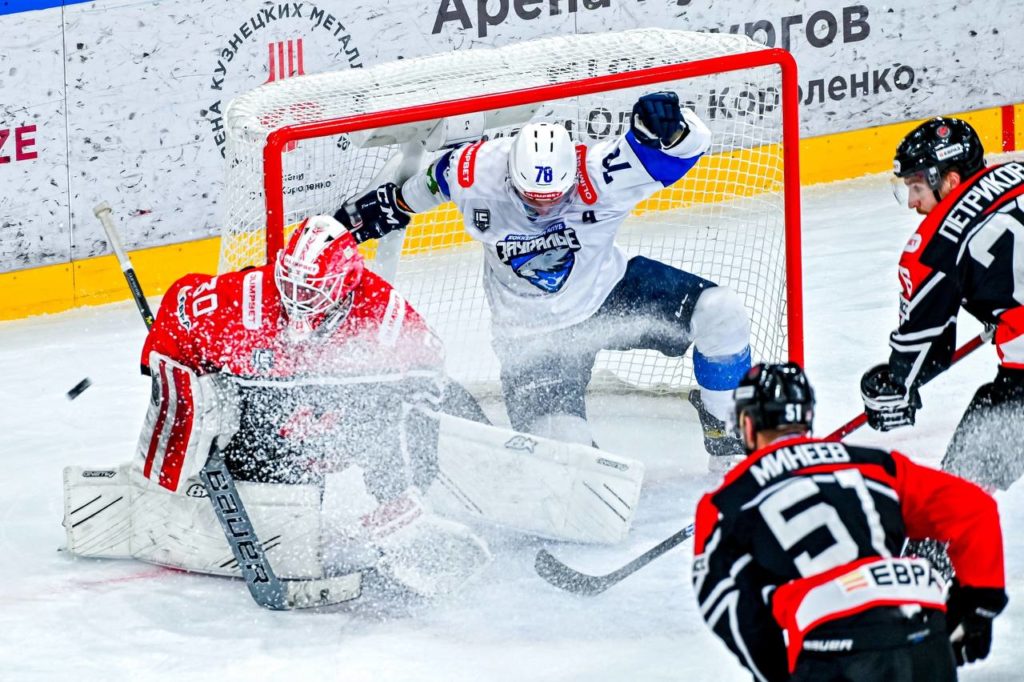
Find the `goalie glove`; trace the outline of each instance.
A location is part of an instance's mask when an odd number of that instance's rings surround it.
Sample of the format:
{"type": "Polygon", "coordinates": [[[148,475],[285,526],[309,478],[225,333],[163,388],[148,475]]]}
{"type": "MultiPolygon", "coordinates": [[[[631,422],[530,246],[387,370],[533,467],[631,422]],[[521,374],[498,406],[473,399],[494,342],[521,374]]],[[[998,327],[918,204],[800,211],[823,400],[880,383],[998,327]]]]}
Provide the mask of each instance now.
{"type": "Polygon", "coordinates": [[[657,92],[641,96],[634,105],[631,120],[631,130],[638,141],[646,146],[664,150],[674,147],[687,137],[690,128],[683,117],[677,94],[673,92],[657,92]]]}
{"type": "Polygon", "coordinates": [[[1008,599],[1004,590],[999,588],[986,588],[963,586],[954,580],[950,587],[947,599],[947,630],[951,633],[950,640],[958,666],[984,659],[989,654],[992,642],[992,621],[1006,606],[1008,599]]]}
{"type": "Polygon", "coordinates": [[[412,211],[402,198],[400,188],[395,184],[389,182],[351,201],[345,202],[333,217],[343,224],[352,234],[357,244],[372,239],[378,239],[397,229],[403,229],[410,223],[412,211]]]}
{"type": "Polygon", "coordinates": [[[892,374],[888,364],[880,364],[867,371],[863,376],[861,382],[861,392],[869,425],[874,429],[885,432],[903,426],[912,426],[915,422],[916,410],[921,407],[921,401],[917,389],[907,390],[892,374]]]}

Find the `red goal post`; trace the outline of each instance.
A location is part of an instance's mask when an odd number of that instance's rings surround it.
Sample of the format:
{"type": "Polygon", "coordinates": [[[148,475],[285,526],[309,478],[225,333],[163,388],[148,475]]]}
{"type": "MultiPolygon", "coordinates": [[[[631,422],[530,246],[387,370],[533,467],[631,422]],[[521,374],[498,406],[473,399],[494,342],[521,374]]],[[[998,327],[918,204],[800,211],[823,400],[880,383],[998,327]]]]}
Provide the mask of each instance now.
{"type": "MultiPolygon", "coordinates": [[[[751,236],[744,236],[747,249],[732,262],[725,256],[722,267],[708,266],[706,270],[687,262],[687,257],[661,259],[740,290],[752,313],[756,337],[781,336],[783,340],[756,338],[753,343],[755,360],[778,361],[788,359],[803,363],[803,325],[800,226],[799,161],[799,131],[796,65],[788,51],[747,44],[740,51],[703,58],[541,84],[509,90],[501,88],[501,74],[495,74],[481,93],[450,99],[438,99],[435,83],[420,83],[419,103],[375,109],[375,102],[366,103],[364,111],[347,115],[322,115],[332,107],[322,105],[325,89],[346,87],[346,72],[303,77],[266,85],[243,97],[254,101],[261,91],[289,88],[289,104],[282,106],[280,95],[267,98],[270,103],[257,118],[259,125],[252,125],[253,113],[249,111],[233,119],[237,101],[233,103],[227,114],[229,144],[227,189],[228,211],[220,266],[222,270],[240,267],[266,258],[272,259],[283,244],[287,228],[309,213],[334,213],[341,200],[369,187],[366,183],[375,176],[401,146],[397,143],[373,148],[373,154],[356,155],[352,157],[332,156],[309,142],[333,141],[335,148],[354,143],[359,131],[376,131],[383,128],[398,129],[426,121],[452,119],[528,105],[539,105],[543,111],[534,117],[564,118],[557,107],[546,108],[553,102],[570,102],[582,112],[589,96],[629,92],[632,101],[636,92],[678,88],[678,84],[703,79],[713,81],[727,74],[759,72],[767,69],[776,72],[776,86],[758,86],[757,94],[746,93],[746,108],[764,108],[778,119],[765,135],[754,134],[749,143],[741,142],[712,149],[707,158],[728,158],[735,166],[717,168],[725,176],[736,175],[735,183],[739,189],[720,188],[708,191],[706,196],[694,197],[696,180],[691,177],[707,160],[702,158],[695,170],[677,184],[685,186],[677,198],[656,200],[660,203],[653,208],[641,204],[638,232],[643,232],[652,220],[643,217],[662,213],[688,216],[705,205],[722,204],[729,206],[750,201],[766,214],[778,212],[778,218],[759,215],[747,221],[753,226],[748,230],[751,236]],[[239,181],[240,176],[251,174],[251,170],[238,170],[247,164],[243,154],[232,156],[230,140],[233,136],[261,146],[258,172],[262,191],[239,181]],[[342,191],[336,187],[324,193],[320,184],[332,182],[319,180],[315,170],[309,170],[325,163],[329,174],[337,171],[330,164],[362,166],[357,174],[358,181],[349,181],[342,191]],[[266,204],[263,216],[265,231],[251,218],[240,221],[248,224],[239,229],[237,218],[232,222],[233,211],[237,213],[238,185],[242,185],[242,199],[256,203],[262,198],[266,204]],[[742,280],[748,272],[759,270],[767,262],[777,268],[780,257],[783,261],[781,291],[779,281],[753,285],[748,291],[742,280]],[[250,235],[241,240],[248,243],[245,257],[233,256],[231,240],[237,240],[240,234],[250,235]],[[781,294],[782,302],[764,315],[768,321],[758,321],[759,307],[775,305],[770,299],[781,294]],[[323,157],[313,161],[307,160],[297,165],[293,161],[298,153],[300,158],[308,144],[310,156],[323,157]],[[778,209],[761,200],[766,195],[779,195],[782,204],[778,209]],[[778,103],[770,102],[766,107],[764,92],[777,87],[778,103]],[[257,243],[261,235],[265,240],[265,251],[260,253],[250,245],[254,238],[257,243]],[[325,77],[338,79],[336,84],[323,84],[325,77]],[[301,87],[301,81],[318,81],[305,88],[301,87]],[[756,251],[759,239],[765,248],[756,251]],[[774,323],[779,330],[767,330],[774,323]],[[750,249],[749,243],[755,243],[754,251],[750,249]],[[295,190],[295,177],[300,180],[295,190]],[[781,230],[775,226],[781,220],[781,230]],[[297,202],[296,195],[303,195],[297,202]],[[327,195],[313,197],[317,193],[327,195]]],[[[442,317],[457,318],[471,314],[463,309],[461,297],[480,295],[473,291],[475,273],[457,280],[448,275],[448,269],[465,266],[447,265],[443,252],[473,247],[455,236],[450,245],[435,250],[441,252],[440,265],[433,263],[421,278],[433,279],[439,276],[448,289],[441,294],[418,295],[415,273],[405,273],[400,265],[397,273],[388,273],[398,287],[432,324],[437,325],[442,317]]],[[[611,374],[627,384],[652,389],[682,389],[692,383],[692,368],[687,361],[662,358],[658,362],[681,366],[670,370],[656,370],[654,378],[646,367],[653,352],[639,351],[628,353],[608,353],[615,356],[642,356],[640,360],[606,361],[605,365],[628,365],[626,371],[610,370],[611,374]]],[[[697,231],[706,230],[704,236],[692,238],[708,242],[727,241],[721,234],[747,229],[733,224],[731,217],[724,218],[719,226],[713,217],[701,217],[697,231]]],[[[431,235],[432,244],[447,243],[437,225],[455,223],[454,232],[459,232],[458,217],[450,207],[442,217],[420,222],[419,232],[431,235]]],[[[642,38],[683,36],[687,39],[714,40],[747,40],[741,36],[724,36],[655,30],[640,30],[623,34],[647,34],[642,38]]],[[[730,86],[724,84],[717,91],[712,87],[709,94],[712,111],[717,104],[721,118],[741,118],[742,108],[731,111],[724,105],[730,86]]],[[[608,112],[608,121],[613,128],[618,115],[618,128],[622,129],[624,105],[616,107],[602,105],[601,110],[608,112]]],[[[401,261],[415,259],[421,253],[406,239],[401,261]]],[[[664,232],[666,223],[673,229],[686,221],[675,217],[657,221],[657,230],[664,232]]],[[[449,348],[453,341],[464,340],[454,324],[453,329],[441,334],[449,348]]],[[[472,60],[474,55],[517,48],[511,46],[494,50],[470,50],[460,53],[463,59],[472,60]]],[[[546,39],[533,44],[560,41],[585,41],[590,36],[575,36],[571,38],[546,39]]],[[[486,335],[479,336],[481,324],[478,319],[473,336],[474,344],[486,343],[486,335]]],[[[402,61],[366,70],[369,74],[378,68],[393,71],[402,67],[402,61]]],[[[635,252],[659,258],[660,253],[648,253],[643,247],[625,249],[630,256],[635,252]]],[[[657,239],[672,242],[682,239],[669,231],[657,239]]],[[[438,57],[426,57],[404,62],[411,65],[414,61],[427,62],[438,57]]],[[[582,123],[571,133],[578,139],[582,136],[582,123]]],[[[384,73],[378,78],[387,88],[388,74],[384,73]]],[[[557,74],[559,66],[539,66],[557,74]]],[[[478,383],[487,379],[467,378],[468,383],[478,383]]],[[[475,251],[473,261],[482,261],[482,255],[475,251]]],[[[439,75],[438,80],[442,91],[446,79],[439,75]]],[[[371,246],[367,254],[372,260],[375,255],[371,246]]],[[[406,88],[418,87],[414,84],[403,83],[406,88]]],[[[408,233],[417,232],[415,222],[408,233]]],[[[479,317],[481,313],[475,309],[471,315],[479,317]]],[[[492,366],[489,371],[493,379],[496,374],[492,366]]],[[[506,132],[519,126],[505,126],[506,132]]],[[[727,209],[715,215],[729,215],[727,209]]],[[[444,328],[452,326],[444,322],[439,325],[444,328]]],[[[708,121],[715,133],[714,121],[708,121]]],[[[701,100],[699,93],[692,100],[701,100]]]]}

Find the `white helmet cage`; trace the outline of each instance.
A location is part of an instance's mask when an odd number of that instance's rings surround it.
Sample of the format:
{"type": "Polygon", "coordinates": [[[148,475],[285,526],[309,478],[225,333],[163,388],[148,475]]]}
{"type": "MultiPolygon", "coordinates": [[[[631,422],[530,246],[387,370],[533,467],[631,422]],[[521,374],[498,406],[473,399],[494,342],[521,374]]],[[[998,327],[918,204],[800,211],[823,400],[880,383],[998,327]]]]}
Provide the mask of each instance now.
{"type": "Polygon", "coordinates": [[[546,122],[526,124],[515,137],[509,157],[508,175],[513,188],[525,204],[542,214],[547,212],[568,197],[576,184],[577,167],[575,146],[566,130],[561,124],[546,122]]]}
{"type": "Polygon", "coordinates": [[[340,223],[328,216],[314,216],[301,224],[286,247],[279,253],[275,268],[275,281],[287,316],[292,327],[299,331],[313,331],[330,316],[332,322],[340,322],[347,314],[352,304],[354,290],[361,279],[363,268],[362,259],[350,234],[340,223]]]}

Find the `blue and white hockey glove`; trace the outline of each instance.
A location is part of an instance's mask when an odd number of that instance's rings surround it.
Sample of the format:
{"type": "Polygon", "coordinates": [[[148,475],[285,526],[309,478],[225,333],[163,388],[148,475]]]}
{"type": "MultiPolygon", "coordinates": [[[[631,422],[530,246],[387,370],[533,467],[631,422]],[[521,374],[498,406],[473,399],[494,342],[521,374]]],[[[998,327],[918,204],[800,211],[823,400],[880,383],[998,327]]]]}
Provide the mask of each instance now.
{"type": "Polygon", "coordinates": [[[892,374],[888,364],[880,364],[868,370],[863,376],[861,382],[861,391],[869,426],[882,432],[903,426],[912,426],[915,422],[916,410],[922,406],[918,391],[914,389],[908,391],[892,374]]]}
{"type": "Polygon", "coordinates": [[[687,137],[689,128],[682,114],[677,94],[673,92],[657,92],[641,96],[634,106],[631,118],[631,129],[638,141],[643,145],[663,150],[674,147],[687,137]]]}
{"type": "Polygon", "coordinates": [[[393,183],[387,183],[345,204],[334,215],[335,219],[342,223],[352,234],[357,244],[372,239],[378,239],[395,230],[404,228],[410,223],[412,210],[403,201],[399,187],[393,183]]]}

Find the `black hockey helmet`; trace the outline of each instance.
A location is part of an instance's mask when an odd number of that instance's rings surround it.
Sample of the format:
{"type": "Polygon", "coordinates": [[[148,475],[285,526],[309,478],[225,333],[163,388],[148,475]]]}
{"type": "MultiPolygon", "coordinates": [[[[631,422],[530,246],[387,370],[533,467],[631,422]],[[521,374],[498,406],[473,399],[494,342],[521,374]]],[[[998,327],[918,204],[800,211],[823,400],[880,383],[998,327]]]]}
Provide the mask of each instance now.
{"type": "Polygon", "coordinates": [[[783,364],[758,364],[752,367],[740,381],[734,392],[736,423],[738,428],[742,428],[741,415],[745,414],[753,418],[756,430],[776,429],[788,425],[805,425],[809,431],[812,425],[815,402],[814,392],[802,368],[796,363],[788,362],[783,364]]]}
{"type": "Polygon", "coordinates": [[[936,193],[941,185],[943,174],[952,169],[957,170],[965,179],[984,168],[984,150],[976,131],[965,121],[956,118],[936,117],[921,124],[908,134],[897,147],[894,162],[894,173],[897,177],[904,178],[917,173],[923,173],[930,188],[936,193]]]}

